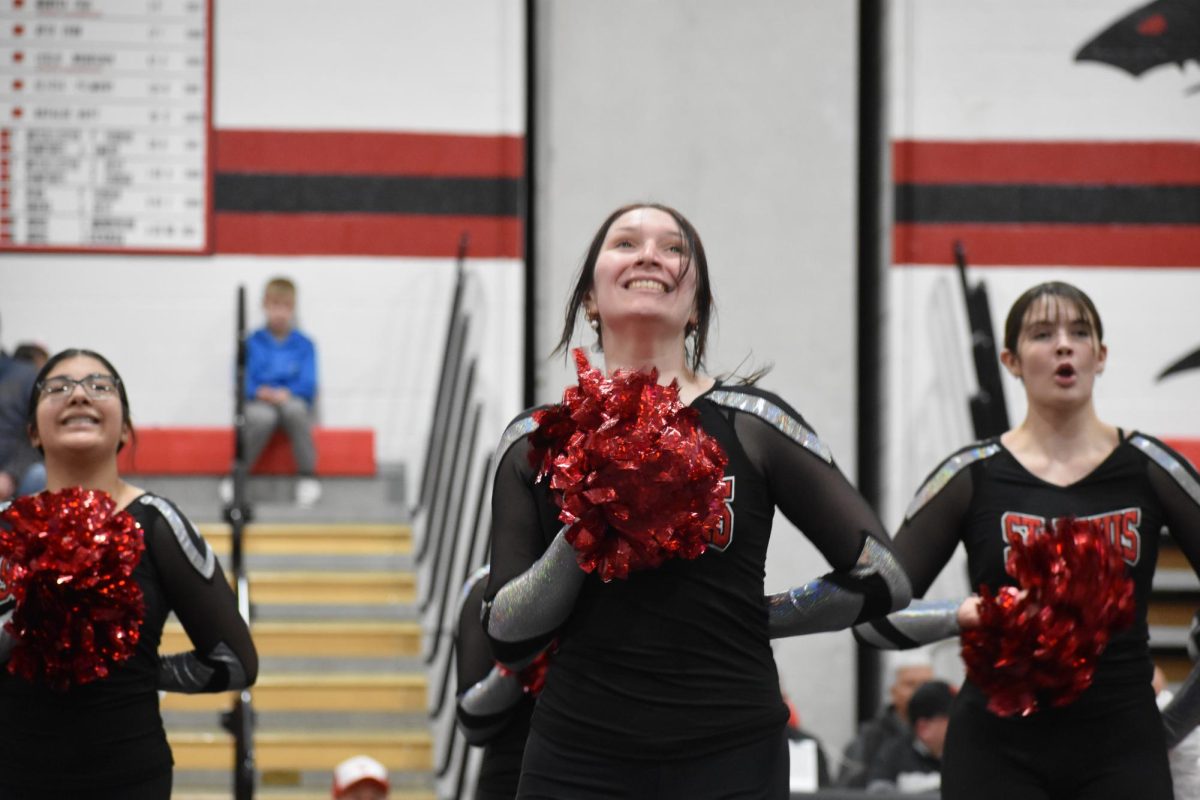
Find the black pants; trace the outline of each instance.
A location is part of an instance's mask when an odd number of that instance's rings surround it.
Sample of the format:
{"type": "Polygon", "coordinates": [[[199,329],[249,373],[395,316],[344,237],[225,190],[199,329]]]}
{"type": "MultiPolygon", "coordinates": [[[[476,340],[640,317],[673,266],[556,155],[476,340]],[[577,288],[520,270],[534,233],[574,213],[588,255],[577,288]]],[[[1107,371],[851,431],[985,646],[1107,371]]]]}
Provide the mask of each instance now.
{"type": "Polygon", "coordinates": [[[13,788],[0,784],[0,800],[80,800],[84,797],[88,800],[170,800],[173,774],[170,770],[163,774],[142,783],[109,789],[101,788],[58,790],[46,787],[34,789],[13,788]]]}
{"type": "Polygon", "coordinates": [[[786,738],[782,730],[763,739],[705,756],[660,762],[632,761],[605,758],[546,739],[535,732],[530,733],[526,746],[518,797],[527,800],[594,800],[619,798],[626,800],[787,800],[789,793],[789,756],[786,738]]]}
{"type": "Polygon", "coordinates": [[[943,800],[1170,800],[1173,796],[1163,728],[1149,683],[1091,697],[1085,706],[1042,710],[1027,718],[999,718],[961,695],[952,711],[945,747],[941,788],[943,800]]]}

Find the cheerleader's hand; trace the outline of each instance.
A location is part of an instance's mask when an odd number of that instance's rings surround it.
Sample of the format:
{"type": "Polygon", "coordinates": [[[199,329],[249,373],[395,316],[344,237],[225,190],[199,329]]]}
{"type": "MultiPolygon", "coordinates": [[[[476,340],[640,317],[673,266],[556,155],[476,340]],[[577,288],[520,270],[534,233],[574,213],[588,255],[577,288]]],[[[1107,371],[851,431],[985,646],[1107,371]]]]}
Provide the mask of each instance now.
{"type": "Polygon", "coordinates": [[[981,622],[980,617],[980,608],[981,600],[978,595],[973,594],[965,598],[958,608],[956,617],[958,624],[960,630],[966,630],[980,627],[981,622]]]}
{"type": "MultiPolygon", "coordinates": [[[[979,596],[974,594],[967,597],[958,608],[957,615],[957,620],[960,630],[965,630],[977,628],[981,625],[980,609],[981,605],[981,600],[979,596]]],[[[1021,589],[1016,596],[1017,601],[1023,601],[1028,594],[1028,589],[1021,589]]]]}

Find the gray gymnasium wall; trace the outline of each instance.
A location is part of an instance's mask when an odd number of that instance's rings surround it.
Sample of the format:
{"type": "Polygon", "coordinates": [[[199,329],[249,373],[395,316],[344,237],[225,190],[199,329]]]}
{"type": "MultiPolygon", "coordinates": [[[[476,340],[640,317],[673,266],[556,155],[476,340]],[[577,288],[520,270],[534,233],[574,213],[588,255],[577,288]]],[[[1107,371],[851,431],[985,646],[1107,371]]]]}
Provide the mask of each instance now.
{"type": "MultiPolygon", "coordinates": [[[[611,208],[633,200],[657,200],[677,207],[697,225],[708,252],[719,313],[708,368],[712,374],[775,365],[762,383],[792,403],[830,444],[844,472],[854,477],[855,254],[854,237],[855,124],[855,4],[834,0],[750,0],[733,4],[714,0],[616,0],[602,4],[551,2],[537,2],[537,88],[535,96],[535,286],[537,355],[545,359],[558,339],[566,296],[592,234],[611,208]]],[[[837,749],[853,730],[853,641],[847,632],[778,643],[776,652],[783,682],[808,727],[837,749]]],[[[827,564],[800,534],[779,516],[769,556],[766,588],[777,591],[827,571],[827,564]]],[[[537,401],[556,401],[573,375],[558,357],[538,362],[537,401]]],[[[595,337],[581,329],[575,340],[591,345],[595,337]]]]}

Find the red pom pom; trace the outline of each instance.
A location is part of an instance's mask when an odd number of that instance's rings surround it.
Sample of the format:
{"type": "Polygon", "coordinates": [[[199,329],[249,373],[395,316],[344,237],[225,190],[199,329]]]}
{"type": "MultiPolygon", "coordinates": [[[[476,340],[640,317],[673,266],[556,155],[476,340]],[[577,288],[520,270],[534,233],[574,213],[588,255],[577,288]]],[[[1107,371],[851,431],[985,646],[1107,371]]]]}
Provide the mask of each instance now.
{"type": "Polygon", "coordinates": [[[1111,544],[1107,531],[1086,520],[1068,518],[1055,521],[1053,532],[1024,539],[1019,534],[1010,533],[1006,568],[1021,587],[1003,586],[995,595],[981,586],[980,627],[962,632],[962,652],[969,678],[989,695],[988,709],[1000,716],[1031,715],[1044,703],[1059,707],[1073,702],[1091,685],[1097,661],[1113,634],[1132,624],[1135,604],[1132,584],[1118,549],[1111,544]]]}
{"type": "Polygon", "coordinates": [[[58,692],[108,676],[110,667],[129,658],[135,652],[145,611],[141,589],[131,577],[144,549],[142,532],[131,515],[124,511],[114,514],[115,503],[107,493],[75,488],[16,499],[0,516],[0,555],[3,560],[2,578],[17,603],[14,615],[5,627],[18,639],[7,667],[9,672],[30,681],[42,680],[58,692]]]}
{"type": "Polygon", "coordinates": [[[698,412],[680,403],[677,384],[659,386],[657,371],[639,372],[618,370],[610,379],[591,366],[581,349],[574,350],[579,382],[565,391],[562,403],[534,414],[540,428],[531,436],[533,464],[539,468],[539,478],[550,475],[550,487],[560,509],[559,520],[570,525],[565,537],[576,548],[579,564],[586,572],[598,571],[603,581],[627,577],[630,571],[657,567],[670,557],[693,559],[703,553],[713,531],[719,526],[726,496],[723,475],[727,459],[717,442],[698,426],[698,412]]]}
{"type": "Polygon", "coordinates": [[[536,697],[543,691],[551,655],[557,651],[558,641],[554,640],[547,648],[538,654],[530,664],[517,671],[512,670],[497,661],[496,665],[502,675],[515,675],[526,694],[536,697]]]}

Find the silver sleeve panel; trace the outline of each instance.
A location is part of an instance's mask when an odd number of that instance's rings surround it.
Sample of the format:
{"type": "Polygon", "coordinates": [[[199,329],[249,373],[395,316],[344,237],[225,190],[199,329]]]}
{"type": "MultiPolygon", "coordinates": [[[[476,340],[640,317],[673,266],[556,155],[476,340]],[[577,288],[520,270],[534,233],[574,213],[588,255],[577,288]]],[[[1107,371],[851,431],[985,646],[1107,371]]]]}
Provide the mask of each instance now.
{"type": "Polygon", "coordinates": [[[484,605],[486,631],[492,638],[501,642],[522,642],[546,635],[557,629],[570,615],[586,575],[577,562],[575,549],[566,539],[564,525],[541,557],[524,572],[503,586],[490,604],[484,605]]]}
{"type": "Polygon", "coordinates": [[[1176,482],[1180,487],[1196,504],[1200,506],[1200,484],[1186,466],[1165,449],[1143,435],[1137,434],[1130,438],[1131,444],[1145,452],[1148,457],[1166,471],[1176,482]]]}
{"type": "Polygon", "coordinates": [[[1175,748],[1200,722],[1200,664],[1196,664],[1176,694],[1163,710],[1162,715],[1168,749],[1175,748]]]}
{"type": "Polygon", "coordinates": [[[830,449],[814,432],[777,405],[762,397],[743,392],[724,390],[717,390],[707,393],[706,398],[716,404],[741,411],[758,417],[827,463],[832,464],[833,458],[830,449]]]}
{"type": "Polygon", "coordinates": [[[907,574],[890,549],[873,537],[867,536],[857,564],[849,573],[852,578],[862,580],[875,576],[881,578],[888,594],[887,604],[882,614],[905,608],[912,600],[912,587],[907,574]]]}
{"type": "Polygon", "coordinates": [[[144,494],[138,499],[142,504],[154,507],[168,523],[181,549],[194,569],[206,580],[211,580],[215,571],[216,560],[215,555],[207,541],[191,528],[190,524],[178,513],[173,505],[165,499],[149,494],[144,494]]]}
{"type": "Polygon", "coordinates": [[[468,743],[475,745],[483,745],[508,723],[510,712],[521,702],[525,695],[524,689],[515,674],[503,672],[494,666],[486,677],[469,688],[458,699],[458,725],[468,743]]]}
{"type": "Polygon", "coordinates": [[[190,694],[244,689],[249,685],[245,669],[228,645],[220,643],[206,656],[202,657],[194,651],[160,656],[159,661],[158,690],[190,694]]]}
{"type": "Polygon", "coordinates": [[[905,607],[911,601],[911,586],[905,573],[890,551],[880,542],[868,535],[856,566],[847,573],[832,573],[804,585],[767,597],[769,633],[772,638],[846,629],[869,618],[905,607]]]}
{"type": "Polygon", "coordinates": [[[847,590],[824,578],[819,578],[802,586],[768,596],[768,625],[771,638],[841,630],[852,626],[865,606],[865,599],[863,594],[847,590]]]}
{"type": "Polygon", "coordinates": [[[957,615],[961,600],[914,600],[907,608],[890,614],[885,618],[854,626],[854,636],[861,642],[882,649],[908,649],[957,636],[960,632],[957,615]]]}
{"type": "Polygon", "coordinates": [[[1001,451],[999,443],[992,442],[987,444],[976,444],[960,451],[943,462],[935,472],[930,476],[916,493],[905,514],[905,519],[909,520],[926,505],[960,472],[976,462],[990,457],[1001,451]]]}
{"type": "Polygon", "coordinates": [[[477,569],[468,577],[460,591],[457,606],[459,617],[463,612],[464,606],[468,597],[475,587],[482,581],[486,581],[490,574],[490,564],[485,564],[477,569]]]}
{"type": "Polygon", "coordinates": [[[496,449],[493,463],[498,464],[502,461],[505,454],[515,443],[538,429],[539,425],[532,413],[510,423],[503,433],[496,449]]]}

